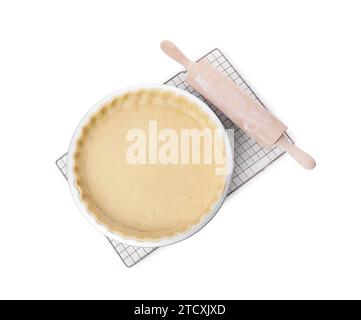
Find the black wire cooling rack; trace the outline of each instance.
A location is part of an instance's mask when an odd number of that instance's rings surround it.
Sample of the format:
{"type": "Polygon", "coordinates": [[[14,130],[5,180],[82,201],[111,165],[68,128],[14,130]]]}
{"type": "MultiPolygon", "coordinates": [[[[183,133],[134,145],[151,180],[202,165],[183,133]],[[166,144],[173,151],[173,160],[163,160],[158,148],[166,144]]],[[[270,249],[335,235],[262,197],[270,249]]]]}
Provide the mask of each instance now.
{"type": "MultiPolygon", "coordinates": [[[[228,118],[211,103],[185,82],[185,71],[182,71],[164,83],[181,89],[189,92],[203,101],[216,113],[226,129],[234,129],[234,168],[231,185],[230,184],[229,194],[233,192],[255,176],[282,155],[284,152],[277,147],[267,150],[260,146],[255,140],[251,138],[240,129],[228,118]]],[[[227,75],[233,82],[247,92],[264,106],[255,94],[225,56],[219,49],[214,49],[199,60],[205,59],[220,71],[227,75]]],[[[127,267],[132,267],[147,256],[158,248],[147,248],[131,246],[122,243],[112,239],[108,238],[109,241],[127,267]]],[[[67,154],[65,154],[56,161],[57,166],[67,179],[67,154]]]]}

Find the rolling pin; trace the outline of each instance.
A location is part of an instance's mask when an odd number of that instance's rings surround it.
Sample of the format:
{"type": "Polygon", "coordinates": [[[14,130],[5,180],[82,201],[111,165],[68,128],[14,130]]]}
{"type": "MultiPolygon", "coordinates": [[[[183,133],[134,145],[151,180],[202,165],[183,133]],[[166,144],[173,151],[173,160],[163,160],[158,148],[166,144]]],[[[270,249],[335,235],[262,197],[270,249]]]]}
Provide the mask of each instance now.
{"type": "Polygon", "coordinates": [[[297,147],[288,140],[285,134],[288,127],[275,117],[256,100],[220,72],[204,59],[195,63],[188,59],[174,44],[169,41],[162,41],[161,46],[162,50],[169,56],[184,66],[187,72],[185,81],[211,102],[237,125],[264,147],[269,149],[276,145],[288,153],[303,167],[307,169],[313,169],[316,165],[315,160],[309,155],[297,147]]]}

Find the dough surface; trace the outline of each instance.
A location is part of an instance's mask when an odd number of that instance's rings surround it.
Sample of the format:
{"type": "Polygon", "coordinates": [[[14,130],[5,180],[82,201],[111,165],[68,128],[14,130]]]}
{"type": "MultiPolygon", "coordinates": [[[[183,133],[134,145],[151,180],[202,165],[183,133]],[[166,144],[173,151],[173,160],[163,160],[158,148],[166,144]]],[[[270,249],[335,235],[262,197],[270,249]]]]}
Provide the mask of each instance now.
{"type": "MultiPolygon", "coordinates": [[[[116,97],[98,110],[84,127],[78,140],[74,157],[74,170],[77,189],[88,210],[98,222],[106,226],[110,231],[126,237],[138,240],[157,240],[183,232],[199,222],[209,213],[212,207],[219,199],[225,187],[225,176],[216,174],[216,164],[148,164],[129,164],[126,156],[129,146],[135,143],[126,139],[128,131],[135,128],[141,129],[148,133],[150,121],[157,121],[158,132],[166,128],[171,128],[180,134],[180,129],[217,129],[215,122],[193,102],[172,92],[153,89],[143,89],[116,97]]],[[[149,147],[147,142],[147,153],[149,147]]]]}

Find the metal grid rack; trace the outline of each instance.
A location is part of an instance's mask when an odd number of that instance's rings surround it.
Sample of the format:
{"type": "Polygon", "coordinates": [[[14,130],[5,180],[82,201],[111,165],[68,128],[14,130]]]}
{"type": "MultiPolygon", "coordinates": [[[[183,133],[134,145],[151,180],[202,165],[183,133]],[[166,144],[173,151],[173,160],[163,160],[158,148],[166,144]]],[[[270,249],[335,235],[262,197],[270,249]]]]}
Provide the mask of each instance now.
{"type": "MultiPolygon", "coordinates": [[[[277,147],[267,150],[263,148],[253,139],[246,134],[212,104],[203,97],[194,89],[185,82],[185,73],[184,71],[177,74],[164,83],[187,91],[194,95],[206,103],[217,115],[226,129],[234,129],[234,168],[231,185],[230,184],[229,194],[236,190],[281,156],[284,152],[277,147]]],[[[225,56],[219,49],[214,49],[199,60],[205,59],[220,71],[224,73],[235,83],[257,100],[264,106],[258,98],[225,56]]],[[[132,267],[144,258],[158,248],[145,248],[126,245],[115,240],[108,238],[109,241],[127,267],[132,267]]],[[[67,179],[67,153],[56,161],[56,165],[67,179]]]]}

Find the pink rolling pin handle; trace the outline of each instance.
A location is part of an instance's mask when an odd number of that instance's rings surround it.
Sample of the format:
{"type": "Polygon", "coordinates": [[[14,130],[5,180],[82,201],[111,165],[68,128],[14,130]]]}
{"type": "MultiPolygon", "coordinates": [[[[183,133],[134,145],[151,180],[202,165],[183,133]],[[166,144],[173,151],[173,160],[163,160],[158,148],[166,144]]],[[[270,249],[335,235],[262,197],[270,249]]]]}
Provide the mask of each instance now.
{"type": "Polygon", "coordinates": [[[177,47],[171,42],[167,40],[165,40],[161,42],[161,49],[170,57],[176,61],[181,64],[187,69],[193,62],[186,57],[180,50],[178,47],[177,47]]]}
{"type": "Polygon", "coordinates": [[[303,168],[311,170],[312,169],[316,166],[316,163],[314,159],[308,154],[300,149],[290,142],[288,140],[283,134],[280,139],[275,144],[285,151],[287,151],[303,168]]]}

